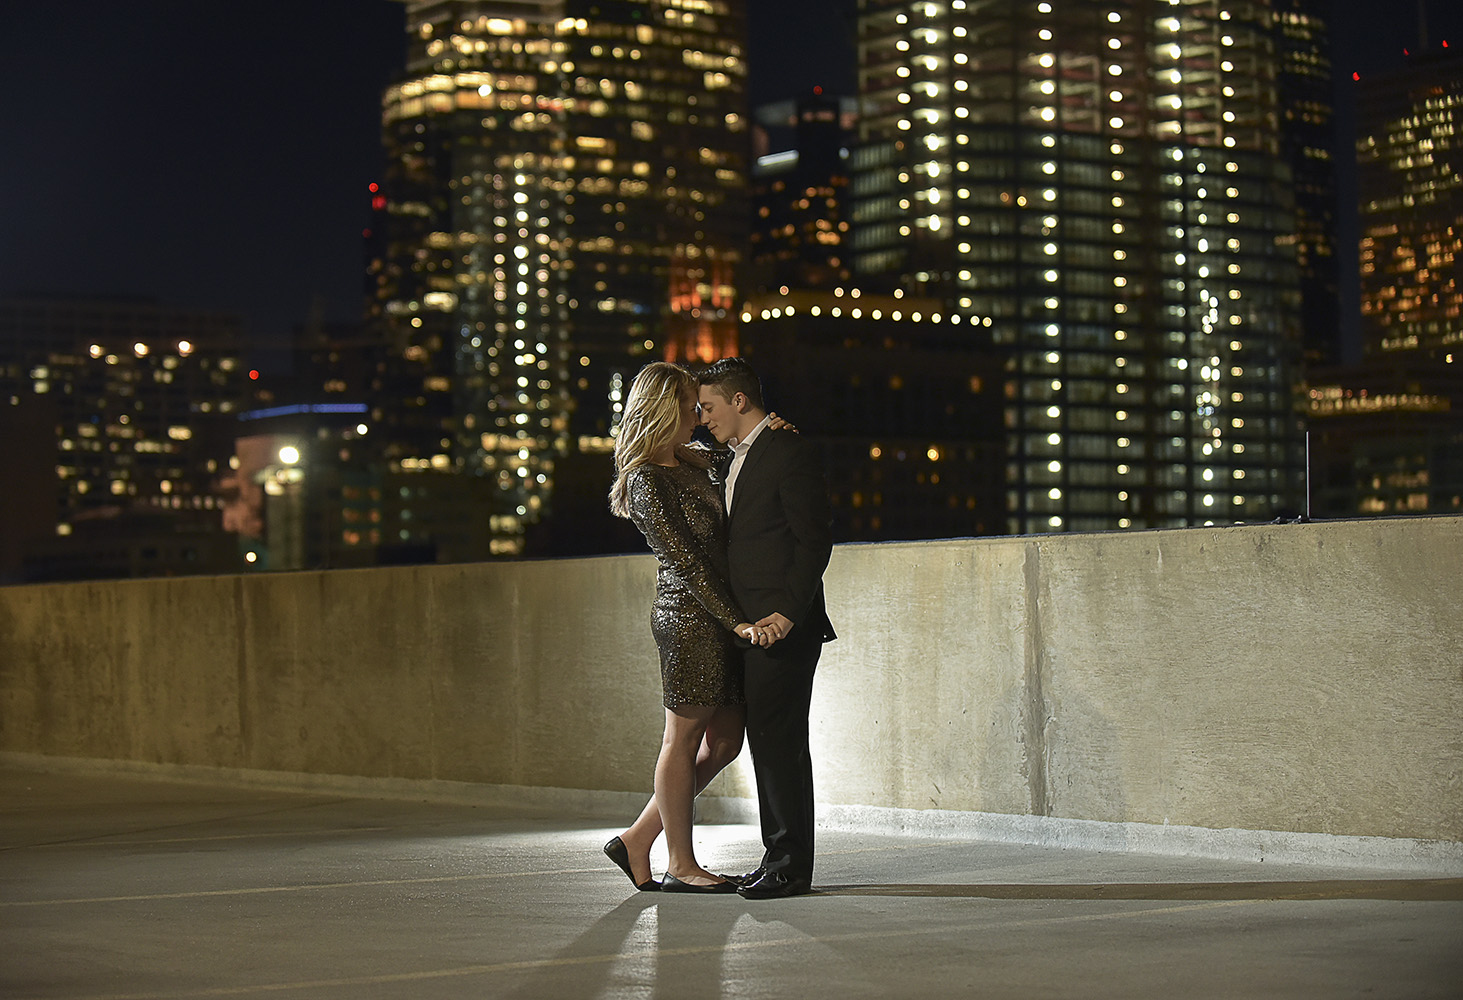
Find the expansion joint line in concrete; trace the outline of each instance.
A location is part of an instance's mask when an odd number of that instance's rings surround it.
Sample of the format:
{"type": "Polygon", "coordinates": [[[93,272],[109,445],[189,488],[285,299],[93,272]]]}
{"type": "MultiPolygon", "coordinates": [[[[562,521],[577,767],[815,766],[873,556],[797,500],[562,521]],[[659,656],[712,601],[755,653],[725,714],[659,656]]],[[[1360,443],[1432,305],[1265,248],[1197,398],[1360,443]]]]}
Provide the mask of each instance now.
{"type": "Polygon", "coordinates": [[[1036,816],[1050,816],[1050,800],[1048,780],[1046,731],[1048,712],[1044,691],[1043,676],[1047,666],[1040,605],[1041,571],[1039,542],[1031,542],[1025,547],[1024,574],[1026,642],[1024,652],[1024,718],[1023,722],[1024,764],[1028,788],[1030,814],[1036,816]]]}

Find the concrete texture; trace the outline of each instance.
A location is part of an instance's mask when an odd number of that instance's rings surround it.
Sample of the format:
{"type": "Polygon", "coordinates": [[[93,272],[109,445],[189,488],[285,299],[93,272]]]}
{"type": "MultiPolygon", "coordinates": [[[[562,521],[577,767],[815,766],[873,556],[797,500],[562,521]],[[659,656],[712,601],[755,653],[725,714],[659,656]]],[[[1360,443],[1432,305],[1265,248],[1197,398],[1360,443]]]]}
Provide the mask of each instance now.
{"type": "MultiPolygon", "coordinates": [[[[980,814],[1179,830],[1254,830],[1453,844],[1463,839],[1463,616],[1456,613],[1463,518],[1429,518],[837,547],[827,577],[830,612],[842,638],[827,648],[814,692],[814,753],[819,805],[827,809],[980,814]]],[[[0,588],[0,752],[224,768],[623,792],[646,791],[661,722],[656,658],[648,627],[654,562],[637,557],[0,588]]],[[[753,788],[744,759],[713,786],[711,796],[748,797],[753,788]]]]}
{"type": "MultiPolygon", "coordinates": [[[[12,1000],[149,1000],[189,997],[372,998],[805,997],[810,998],[1083,997],[1452,998],[1463,980],[1463,881],[1456,872],[1406,878],[1312,866],[1212,863],[1151,856],[865,834],[823,833],[815,895],[780,902],[635,893],[598,849],[621,825],[513,808],[365,799],[120,777],[0,769],[0,995],[12,1000]]],[[[750,826],[699,827],[700,858],[714,869],[745,869],[757,856],[750,826]]]]}

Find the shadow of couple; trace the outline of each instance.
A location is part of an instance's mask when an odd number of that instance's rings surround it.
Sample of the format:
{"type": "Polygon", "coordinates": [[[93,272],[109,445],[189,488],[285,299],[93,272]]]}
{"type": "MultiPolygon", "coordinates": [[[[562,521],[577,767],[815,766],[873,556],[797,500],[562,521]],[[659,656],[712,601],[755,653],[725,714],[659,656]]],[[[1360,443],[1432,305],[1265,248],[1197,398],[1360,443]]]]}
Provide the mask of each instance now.
{"type": "Polygon", "coordinates": [[[553,995],[599,995],[606,990],[627,988],[649,997],[680,997],[715,991],[730,980],[758,975],[783,952],[815,942],[824,947],[846,948],[856,956],[862,939],[880,933],[872,927],[849,927],[850,913],[837,911],[837,899],[851,897],[895,897],[1008,901],[1169,902],[1315,900],[1463,901],[1463,878],[1121,883],[861,883],[821,885],[810,895],[779,901],[748,901],[736,896],[690,897],[638,892],[598,918],[573,941],[552,957],[524,964],[528,977],[512,995],[529,998],[553,995]],[[748,960],[741,969],[734,962],[739,953],[748,960]]]}

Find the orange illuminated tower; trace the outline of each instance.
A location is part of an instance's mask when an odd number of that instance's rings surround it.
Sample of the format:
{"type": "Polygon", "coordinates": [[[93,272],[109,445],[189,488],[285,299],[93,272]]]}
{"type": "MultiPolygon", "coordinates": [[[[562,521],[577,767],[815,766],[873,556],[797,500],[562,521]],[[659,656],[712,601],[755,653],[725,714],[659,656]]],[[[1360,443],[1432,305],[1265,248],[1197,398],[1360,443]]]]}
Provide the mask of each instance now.
{"type": "MultiPolygon", "coordinates": [[[[391,470],[417,473],[424,494],[458,491],[483,533],[437,554],[445,560],[524,552],[527,528],[549,517],[566,465],[597,456],[581,482],[606,479],[624,393],[640,367],[657,359],[704,359],[734,350],[737,283],[746,231],[745,21],[741,3],[720,0],[407,0],[408,61],[404,77],[385,93],[383,115],[387,165],[374,226],[373,310],[393,347],[383,382],[391,470]]],[[[408,517],[393,528],[405,544],[432,544],[429,531],[408,517]]]]}

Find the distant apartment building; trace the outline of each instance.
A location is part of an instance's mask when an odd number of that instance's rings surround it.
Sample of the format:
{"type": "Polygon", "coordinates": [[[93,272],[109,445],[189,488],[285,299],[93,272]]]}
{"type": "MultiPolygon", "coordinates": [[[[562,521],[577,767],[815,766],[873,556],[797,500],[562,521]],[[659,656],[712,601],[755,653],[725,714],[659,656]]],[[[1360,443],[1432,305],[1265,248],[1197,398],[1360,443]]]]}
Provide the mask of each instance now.
{"type": "Polygon", "coordinates": [[[239,325],[235,317],[170,308],[142,300],[31,297],[0,300],[0,411],[6,415],[6,449],[45,475],[38,496],[19,498],[20,527],[10,524],[9,576],[32,579],[215,571],[236,566],[233,542],[222,533],[222,511],[227,499],[235,427],[246,377],[239,355],[239,325]]]}

